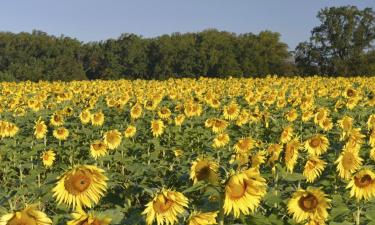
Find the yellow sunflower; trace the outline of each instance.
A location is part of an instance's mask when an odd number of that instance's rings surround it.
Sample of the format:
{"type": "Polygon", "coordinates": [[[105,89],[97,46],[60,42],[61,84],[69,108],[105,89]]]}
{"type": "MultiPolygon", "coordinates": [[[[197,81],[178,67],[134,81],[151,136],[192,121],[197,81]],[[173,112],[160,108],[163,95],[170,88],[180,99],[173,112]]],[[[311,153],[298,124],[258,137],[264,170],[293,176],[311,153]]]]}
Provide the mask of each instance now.
{"type": "Polygon", "coordinates": [[[280,136],[280,142],[282,143],[286,143],[292,139],[293,133],[293,127],[289,126],[287,127],[285,127],[282,132],[280,136]]]}
{"type": "Polygon", "coordinates": [[[331,207],[330,204],[331,200],[327,198],[325,193],[319,189],[311,188],[306,189],[308,190],[300,189],[295,192],[292,197],[288,202],[287,206],[289,214],[292,214],[294,220],[298,223],[307,222],[310,220],[317,221],[321,221],[324,225],[329,215],[327,210],[331,207]]]}
{"type": "Polygon", "coordinates": [[[41,156],[42,161],[45,167],[47,167],[47,168],[52,166],[55,160],[55,157],[56,155],[52,149],[49,150],[44,152],[43,152],[41,156]]]}
{"type": "Polygon", "coordinates": [[[312,183],[321,175],[323,170],[324,170],[327,163],[323,160],[322,160],[317,156],[311,156],[307,161],[304,168],[303,174],[308,182],[312,183]]]}
{"type": "Polygon", "coordinates": [[[322,120],[319,124],[320,127],[325,131],[329,131],[333,128],[333,124],[331,119],[330,118],[326,118],[322,120]]]}
{"type": "Polygon", "coordinates": [[[91,122],[93,126],[102,126],[104,122],[104,114],[102,112],[98,112],[91,115],[91,122]]]}
{"type": "Polygon", "coordinates": [[[37,139],[41,139],[44,138],[48,130],[47,131],[47,126],[44,121],[43,122],[40,118],[37,122],[35,122],[34,130],[34,134],[37,139]]]}
{"type": "Polygon", "coordinates": [[[79,117],[82,124],[86,124],[90,122],[91,120],[92,115],[91,114],[89,110],[90,109],[85,109],[80,113],[79,117]]]}
{"type": "Polygon", "coordinates": [[[99,157],[106,155],[107,153],[108,146],[102,141],[100,140],[95,140],[90,146],[90,153],[93,158],[97,159],[99,157]]]}
{"type": "Polygon", "coordinates": [[[346,144],[343,150],[338,158],[335,162],[337,165],[337,171],[342,179],[349,180],[354,172],[355,172],[361,167],[363,160],[359,155],[359,148],[351,145],[350,144],[346,144]]]}
{"type": "Polygon", "coordinates": [[[107,148],[112,150],[117,148],[121,143],[122,137],[120,132],[116,129],[108,131],[104,134],[104,144],[105,144],[109,147],[107,148]]]}
{"type": "Polygon", "coordinates": [[[285,154],[284,159],[286,166],[287,170],[291,173],[293,173],[294,167],[297,161],[299,154],[300,145],[301,145],[299,141],[296,138],[291,141],[287,143],[285,150],[285,154]]]}
{"type": "Polygon", "coordinates": [[[151,123],[151,130],[154,137],[158,137],[162,135],[164,131],[165,127],[164,123],[162,122],[164,121],[157,119],[159,120],[152,120],[151,123]]]}
{"type": "Polygon", "coordinates": [[[66,140],[68,138],[69,134],[69,130],[63,127],[60,127],[58,128],[53,131],[53,135],[56,139],[61,140],[66,140]]]}
{"type": "Polygon", "coordinates": [[[132,107],[130,111],[130,115],[132,119],[137,119],[141,117],[142,116],[142,112],[143,110],[141,104],[137,103],[133,106],[132,107]]]}
{"type": "Polygon", "coordinates": [[[278,162],[280,154],[282,151],[282,146],[278,144],[272,144],[268,147],[267,151],[270,156],[267,163],[270,165],[273,165],[277,160],[278,162]]]}
{"type": "Polygon", "coordinates": [[[213,119],[212,122],[212,131],[215,133],[220,133],[224,131],[227,127],[230,124],[226,121],[221,119],[213,119]]]}
{"type": "Polygon", "coordinates": [[[112,220],[112,219],[106,216],[98,216],[93,213],[88,213],[88,214],[81,209],[78,209],[77,211],[71,214],[71,217],[72,215],[73,219],[67,222],[67,225],[109,225],[112,220]]]}
{"type": "Polygon", "coordinates": [[[51,125],[56,126],[54,127],[62,126],[64,124],[64,120],[63,116],[58,113],[55,112],[55,114],[54,112],[50,120],[51,125]]]}
{"type": "Polygon", "coordinates": [[[188,225],[213,225],[217,224],[216,219],[218,212],[207,212],[205,213],[197,211],[192,213],[191,214],[188,220],[188,225]]]}
{"type": "Polygon", "coordinates": [[[326,136],[319,134],[316,135],[310,138],[306,141],[304,146],[310,155],[316,155],[318,156],[324,153],[328,150],[329,145],[329,141],[326,136]]]}
{"type": "Polygon", "coordinates": [[[371,114],[373,115],[370,115],[367,121],[367,124],[368,130],[375,130],[375,114],[371,114]]]}
{"type": "Polygon", "coordinates": [[[184,213],[186,208],[188,207],[188,200],[182,193],[166,189],[163,189],[154,197],[152,201],[147,204],[145,209],[142,214],[146,215],[146,221],[147,225],[151,225],[156,220],[157,224],[160,225],[166,224],[171,225],[175,224],[178,220],[178,216],[184,213]]]}
{"type": "Polygon", "coordinates": [[[237,173],[231,176],[226,184],[225,188],[224,211],[227,216],[233,211],[235,219],[239,217],[241,213],[245,215],[249,215],[250,213],[255,211],[259,205],[261,200],[265,195],[267,186],[266,181],[260,174],[258,170],[254,168],[251,168],[245,171],[237,173]]]}
{"type": "Polygon", "coordinates": [[[238,116],[240,111],[240,106],[239,108],[238,104],[234,101],[229,104],[230,105],[224,106],[223,113],[224,118],[228,120],[236,120],[238,116]]]}
{"type": "Polygon", "coordinates": [[[52,220],[43,212],[37,209],[37,204],[28,206],[21,211],[16,212],[3,215],[0,219],[0,225],[50,225],[52,224],[52,220]]]}
{"type": "Polygon", "coordinates": [[[137,130],[135,126],[129,125],[124,132],[124,136],[127,138],[129,138],[133,137],[136,133],[137,130]]]}
{"type": "Polygon", "coordinates": [[[91,208],[92,207],[99,202],[100,198],[103,196],[107,189],[107,182],[108,178],[104,174],[104,170],[101,169],[95,166],[87,165],[81,165],[77,166],[58,177],[58,181],[56,185],[52,191],[54,196],[59,204],[64,203],[71,206],[75,209],[77,207],[81,208],[83,206],[91,208]]]}
{"type": "Polygon", "coordinates": [[[218,178],[219,180],[218,173],[218,167],[219,169],[218,163],[206,158],[199,158],[193,162],[191,168],[190,177],[193,181],[195,183],[203,180],[211,183],[214,184],[218,183],[218,178]]]}
{"type": "Polygon", "coordinates": [[[171,112],[170,109],[169,109],[166,107],[162,107],[158,112],[158,116],[162,119],[167,119],[171,116],[171,112]]]}
{"type": "Polygon", "coordinates": [[[220,133],[222,134],[219,134],[214,138],[212,146],[215,148],[218,148],[223,147],[228,144],[230,140],[229,135],[225,133],[220,133]]]}
{"type": "Polygon", "coordinates": [[[175,120],[175,125],[177,126],[181,126],[185,119],[185,115],[184,114],[180,114],[176,116],[174,122],[175,120]]]}
{"type": "Polygon", "coordinates": [[[264,150],[260,151],[259,150],[256,154],[252,155],[251,160],[251,166],[254,168],[258,168],[263,164],[266,162],[266,156],[267,152],[264,150]]]}
{"type": "Polygon", "coordinates": [[[298,117],[298,113],[296,109],[293,109],[291,110],[285,114],[285,118],[290,122],[291,122],[295,121],[298,117]]]}
{"type": "Polygon", "coordinates": [[[237,142],[233,147],[236,153],[247,153],[255,146],[255,142],[251,137],[247,137],[239,140],[237,142]]]}
{"type": "Polygon", "coordinates": [[[354,175],[349,183],[346,188],[348,189],[351,188],[350,195],[351,197],[355,197],[358,201],[363,199],[368,200],[374,197],[375,197],[375,174],[372,170],[368,169],[362,169],[354,175]]]}

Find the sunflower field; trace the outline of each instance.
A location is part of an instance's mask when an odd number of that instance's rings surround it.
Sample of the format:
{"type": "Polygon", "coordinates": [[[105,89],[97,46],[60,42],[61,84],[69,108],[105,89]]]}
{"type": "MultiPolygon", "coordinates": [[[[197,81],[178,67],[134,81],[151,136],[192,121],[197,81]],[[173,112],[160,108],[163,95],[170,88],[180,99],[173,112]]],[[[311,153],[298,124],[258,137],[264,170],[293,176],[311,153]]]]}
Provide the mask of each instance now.
{"type": "Polygon", "coordinates": [[[54,224],[87,225],[128,224],[163,225],[185,224],[192,225],[231,224],[278,225],[289,224],[328,225],[375,224],[375,77],[339,78],[309,77],[281,78],[274,75],[266,78],[227,78],[171,79],[163,81],[148,81],[142,80],[0,83],[0,225],[45,225],[54,224]]]}

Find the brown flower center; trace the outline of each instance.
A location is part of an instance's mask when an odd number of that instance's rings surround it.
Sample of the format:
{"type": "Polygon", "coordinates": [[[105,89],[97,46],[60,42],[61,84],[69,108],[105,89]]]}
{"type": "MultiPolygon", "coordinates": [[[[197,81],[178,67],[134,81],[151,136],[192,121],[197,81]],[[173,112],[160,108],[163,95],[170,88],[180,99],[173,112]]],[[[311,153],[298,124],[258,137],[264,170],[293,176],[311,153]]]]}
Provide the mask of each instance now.
{"type": "Polygon", "coordinates": [[[31,217],[26,213],[25,212],[21,212],[20,215],[20,217],[15,216],[6,224],[9,225],[37,225],[37,223],[35,219],[31,217]]]}
{"type": "Polygon", "coordinates": [[[229,194],[232,199],[237,199],[241,198],[245,194],[247,187],[247,185],[245,181],[243,184],[237,184],[233,183],[229,184],[229,194]]]}
{"type": "Polygon", "coordinates": [[[197,165],[198,168],[196,170],[196,175],[197,173],[196,177],[198,181],[204,180],[208,179],[211,171],[209,165],[205,164],[205,165],[200,166],[200,169],[197,165]]]}
{"type": "Polygon", "coordinates": [[[78,171],[68,177],[67,178],[64,183],[64,186],[65,188],[70,194],[77,195],[83,192],[89,188],[91,184],[92,181],[90,177],[84,172],[86,171],[78,171]]]}
{"type": "Polygon", "coordinates": [[[319,147],[321,143],[321,139],[319,137],[315,137],[311,139],[310,142],[310,146],[314,148],[315,148],[319,147]]]}
{"type": "Polygon", "coordinates": [[[343,156],[342,160],[342,164],[345,170],[346,169],[352,169],[354,167],[355,161],[353,153],[349,152],[348,152],[343,156]]]}
{"type": "Polygon", "coordinates": [[[356,186],[362,188],[369,186],[370,184],[374,182],[372,178],[369,174],[366,174],[360,178],[356,177],[354,177],[355,183],[356,186]]]}
{"type": "Polygon", "coordinates": [[[348,90],[347,91],[347,96],[352,97],[353,96],[355,92],[351,89],[350,89],[348,90]]]}
{"type": "Polygon", "coordinates": [[[158,199],[154,202],[153,206],[155,211],[158,213],[163,213],[169,210],[172,206],[174,202],[173,201],[169,199],[164,197],[165,196],[160,196],[162,197],[158,197],[158,199]]]}
{"type": "Polygon", "coordinates": [[[308,212],[312,211],[317,208],[318,203],[318,199],[312,194],[310,193],[305,196],[301,197],[298,202],[299,205],[301,209],[308,212]]]}

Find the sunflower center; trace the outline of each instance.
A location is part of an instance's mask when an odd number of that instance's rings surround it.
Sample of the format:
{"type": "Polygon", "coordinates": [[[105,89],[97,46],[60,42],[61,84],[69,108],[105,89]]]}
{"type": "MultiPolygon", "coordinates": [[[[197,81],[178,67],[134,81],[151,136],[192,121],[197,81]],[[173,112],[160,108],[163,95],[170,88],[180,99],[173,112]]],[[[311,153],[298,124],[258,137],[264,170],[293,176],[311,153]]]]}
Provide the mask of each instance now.
{"type": "Polygon", "coordinates": [[[64,130],[62,129],[58,129],[57,132],[58,135],[63,135],[64,134],[64,130]]]}
{"type": "Polygon", "coordinates": [[[21,213],[20,217],[15,216],[6,224],[11,225],[37,225],[37,223],[34,218],[31,217],[25,213],[21,213]]]}
{"type": "Polygon", "coordinates": [[[352,97],[354,95],[354,91],[351,89],[350,88],[347,92],[347,96],[352,97]]]}
{"type": "Polygon", "coordinates": [[[208,165],[204,165],[204,166],[198,169],[197,170],[196,174],[197,174],[196,176],[198,181],[202,180],[206,180],[209,176],[210,172],[210,169],[208,165]]]}
{"type": "Polygon", "coordinates": [[[161,200],[159,197],[153,205],[154,209],[157,213],[163,213],[167,211],[172,207],[173,203],[173,201],[169,199],[167,199],[164,197],[163,196],[161,200]]]}
{"type": "Polygon", "coordinates": [[[246,183],[240,184],[241,183],[237,184],[233,183],[229,185],[229,189],[231,198],[234,199],[238,199],[242,197],[245,193],[246,191],[247,185],[246,183]]]}
{"type": "Polygon", "coordinates": [[[369,186],[373,181],[372,177],[368,174],[366,174],[360,178],[356,177],[354,177],[355,183],[356,186],[362,188],[369,186]]]}
{"type": "Polygon", "coordinates": [[[90,221],[85,221],[85,222],[81,224],[84,225],[101,225],[102,224],[100,220],[96,219],[93,219],[95,220],[90,223],[88,222],[90,221]]]}
{"type": "Polygon", "coordinates": [[[70,194],[77,195],[83,192],[89,188],[92,181],[90,177],[82,171],[78,171],[72,175],[69,176],[65,181],[64,185],[66,189],[70,194]]]}
{"type": "Polygon", "coordinates": [[[342,164],[345,169],[349,169],[353,168],[354,164],[354,157],[353,153],[349,152],[348,152],[343,156],[342,163],[342,164]]]}
{"type": "Polygon", "coordinates": [[[236,108],[234,107],[229,107],[227,112],[229,113],[227,114],[234,114],[236,112],[236,108]]]}
{"type": "Polygon", "coordinates": [[[44,129],[43,125],[39,124],[38,125],[36,128],[37,133],[40,133],[44,131],[44,129]]]}
{"type": "Polygon", "coordinates": [[[320,146],[321,142],[320,138],[314,137],[316,138],[311,139],[310,144],[311,147],[316,148],[320,146]]]}
{"type": "Polygon", "coordinates": [[[300,198],[298,202],[300,208],[307,212],[312,211],[317,208],[318,203],[318,199],[313,195],[309,193],[308,195],[300,198]]]}

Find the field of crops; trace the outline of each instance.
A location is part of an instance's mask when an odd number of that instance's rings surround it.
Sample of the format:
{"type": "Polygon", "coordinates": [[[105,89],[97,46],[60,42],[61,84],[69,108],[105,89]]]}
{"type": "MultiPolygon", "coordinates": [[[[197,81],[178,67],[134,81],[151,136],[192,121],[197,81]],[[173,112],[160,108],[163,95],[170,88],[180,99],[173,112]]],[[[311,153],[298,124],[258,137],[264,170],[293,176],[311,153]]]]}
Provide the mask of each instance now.
{"type": "Polygon", "coordinates": [[[17,83],[0,83],[0,225],[33,225],[66,224],[74,225],[139,224],[178,224],[199,225],[222,224],[298,224],[321,225],[375,224],[375,78],[279,78],[270,76],[263,79],[172,79],[164,81],[146,81],[138,80],[61,82],[17,83]]]}

